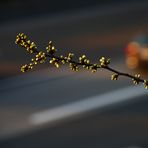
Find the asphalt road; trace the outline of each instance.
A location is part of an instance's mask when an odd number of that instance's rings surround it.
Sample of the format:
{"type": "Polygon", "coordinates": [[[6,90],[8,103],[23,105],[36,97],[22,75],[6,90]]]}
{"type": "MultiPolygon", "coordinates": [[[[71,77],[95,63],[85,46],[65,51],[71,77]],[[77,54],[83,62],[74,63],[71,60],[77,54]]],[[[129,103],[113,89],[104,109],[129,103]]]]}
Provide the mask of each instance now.
{"type": "Polygon", "coordinates": [[[104,7],[100,9],[94,8],[70,14],[57,16],[46,16],[41,18],[21,21],[22,22],[12,22],[9,24],[1,25],[0,31],[1,33],[0,38],[3,42],[1,44],[1,75],[5,78],[0,80],[0,148],[11,148],[53,147],[89,147],[114,148],[118,147],[129,148],[144,148],[148,147],[147,108],[148,103],[146,91],[140,86],[135,87],[130,87],[131,83],[128,79],[120,79],[118,82],[110,81],[110,73],[104,71],[100,71],[95,74],[88,72],[72,73],[66,66],[60,69],[50,68],[21,75],[18,71],[18,66],[30,58],[25,59],[25,53],[13,44],[17,32],[25,32],[31,35],[31,39],[41,44],[41,50],[50,36],[56,43],[59,48],[59,54],[66,51],[72,51],[80,55],[85,53],[93,59],[98,55],[105,55],[113,58],[112,66],[120,70],[125,70],[129,72],[124,63],[124,53],[123,48],[135,35],[148,32],[147,7],[146,3],[135,6],[125,6],[121,8],[116,8],[108,7],[107,11],[104,7]]]}
{"type": "Polygon", "coordinates": [[[148,148],[148,139],[147,141],[148,133],[148,126],[147,128],[148,122],[147,118],[148,116],[148,111],[147,107],[148,103],[147,96],[142,96],[139,98],[134,98],[137,100],[131,102],[127,104],[121,104],[115,107],[112,107],[108,109],[105,109],[101,112],[97,110],[88,114],[84,116],[79,116],[74,119],[57,124],[54,123],[52,126],[47,126],[45,127],[21,136],[10,139],[0,143],[1,148],[20,148],[18,147],[26,148],[26,147],[30,148],[34,147],[38,148],[43,147],[45,148],[50,147],[59,148],[57,147],[65,148],[69,148],[69,147],[73,148],[77,147],[79,148],[83,147],[88,148],[92,147],[95,148],[99,147],[104,148],[109,148],[107,147],[114,148],[148,148]]]}

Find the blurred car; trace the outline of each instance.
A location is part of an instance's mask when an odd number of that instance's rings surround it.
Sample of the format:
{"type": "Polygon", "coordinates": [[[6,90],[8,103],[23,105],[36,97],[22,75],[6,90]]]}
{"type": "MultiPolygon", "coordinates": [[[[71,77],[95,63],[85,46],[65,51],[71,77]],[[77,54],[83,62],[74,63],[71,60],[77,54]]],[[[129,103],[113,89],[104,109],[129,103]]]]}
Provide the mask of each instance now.
{"type": "Polygon", "coordinates": [[[136,69],[146,71],[148,71],[148,38],[147,38],[143,36],[141,37],[139,37],[133,41],[128,44],[126,48],[126,63],[128,67],[128,68],[132,69],[136,69]]]}

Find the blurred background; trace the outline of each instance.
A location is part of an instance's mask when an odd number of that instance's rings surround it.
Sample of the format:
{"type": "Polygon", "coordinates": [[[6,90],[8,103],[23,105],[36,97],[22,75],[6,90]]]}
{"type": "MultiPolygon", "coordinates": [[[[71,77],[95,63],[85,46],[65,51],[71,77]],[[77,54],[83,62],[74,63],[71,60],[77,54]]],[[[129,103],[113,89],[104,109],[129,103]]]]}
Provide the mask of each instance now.
{"type": "Polygon", "coordinates": [[[117,70],[133,74],[140,73],[143,78],[148,79],[148,0],[82,0],[76,1],[60,0],[28,0],[24,1],[18,0],[0,0],[0,148],[33,148],[48,147],[78,148],[82,147],[87,148],[148,148],[148,99],[147,91],[141,85],[134,87],[131,81],[126,78],[122,78],[117,81],[110,81],[110,75],[113,73],[103,70],[99,70],[94,74],[88,71],[82,70],[76,73],[71,71],[66,64],[59,69],[47,64],[43,64],[24,74],[20,73],[20,67],[24,64],[29,63],[32,56],[28,55],[25,50],[15,44],[16,34],[24,32],[31,40],[35,42],[39,50],[45,50],[49,40],[52,40],[54,45],[58,50],[57,54],[67,55],[68,52],[73,52],[77,57],[84,54],[93,62],[98,62],[101,56],[111,58],[111,66],[117,70]]]}

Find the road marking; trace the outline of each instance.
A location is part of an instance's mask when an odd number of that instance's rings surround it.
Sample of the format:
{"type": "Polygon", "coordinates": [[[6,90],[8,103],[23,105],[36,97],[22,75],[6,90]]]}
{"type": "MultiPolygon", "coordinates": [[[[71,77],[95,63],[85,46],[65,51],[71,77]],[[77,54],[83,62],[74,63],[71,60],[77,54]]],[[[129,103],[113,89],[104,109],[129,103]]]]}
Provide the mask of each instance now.
{"type": "Polygon", "coordinates": [[[59,106],[52,109],[47,110],[32,114],[29,119],[31,124],[36,125],[45,124],[43,123],[48,123],[48,124],[53,122],[58,121],[74,116],[91,111],[95,109],[99,109],[118,103],[122,103],[122,102],[131,100],[143,95],[147,93],[148,93],[148,91],[143,88],[143,86],[132,86],[124,88],[100,95],[88,98],[84,100],[77,101],[73,103],[71,103],[64,105],[59,106]]]}

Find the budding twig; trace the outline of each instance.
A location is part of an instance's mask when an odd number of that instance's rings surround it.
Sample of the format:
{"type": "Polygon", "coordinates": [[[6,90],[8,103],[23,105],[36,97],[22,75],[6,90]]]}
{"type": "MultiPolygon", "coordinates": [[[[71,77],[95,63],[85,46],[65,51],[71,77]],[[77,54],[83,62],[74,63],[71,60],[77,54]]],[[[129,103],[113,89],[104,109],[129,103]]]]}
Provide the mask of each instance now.
{"type": "Polygon", "coordinates": [[[70,69],[74,71],[79,71],[80,66],[88,70],[90,70],[94,73],[100,68],[108,70],[114,73],[111,76],[111,80],[116,80],[120,77],[118,76],[124,76],[132,79],[132,82],[136,85],[140,83],[140,82],[144,84],[145,89],[148,89],[148,80],[145,80],[140,78],[140,74],[135,74],[134,76],[127,73],[121,72],[114,69],[109,66],[110,62],[110,59],[103,57],[100,58],[99,63],[91,63],[89,59],[84,55],[80,56],[78,60],[76,61],[73,59],[74,55],[73,53],[68,53],[67,57],[62,55],[60,56],[55,55],[56,51],[57,51],[55,47],[53,46],[52,41],[49,42],[47,47],[46,48],[46,52],[40,51],[37,50],[37,47],[35,43],[28,40],[26,35],[24,33],[20,33],[16,36],[16,41],[14,42],[22,47],[23,47],[31,54],[35,54],[35,57],[30,60],[32,61],[28,64],[26,64],[21,67],[21,71],[24,72],[28,71],[28,70],[33,68],[35,65],[45,63],[45,61],[49,61],[49,63],[55,65],[55,67],[59,68],[61,64],[69,64],[70,69]]]}

